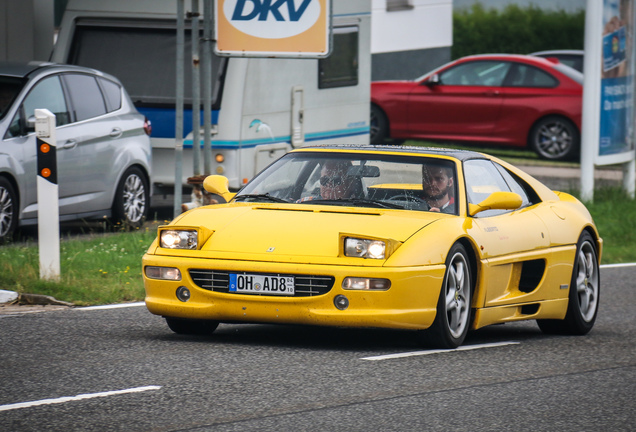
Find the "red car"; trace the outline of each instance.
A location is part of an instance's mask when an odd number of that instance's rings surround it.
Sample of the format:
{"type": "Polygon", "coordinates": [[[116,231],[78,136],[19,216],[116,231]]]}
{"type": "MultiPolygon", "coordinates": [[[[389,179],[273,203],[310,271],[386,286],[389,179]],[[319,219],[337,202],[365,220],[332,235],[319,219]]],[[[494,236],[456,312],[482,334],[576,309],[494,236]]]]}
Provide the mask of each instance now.
{"type": "Polygon", "coordinates": [[[390,140],[416,139],[483,142],[518,147],[530,147],[542,158],[556,160],[573,160],[579,155],[582,105],[582,92],[583,74],[558,62],[533,56],[500,54],[468,56],[449,63],[413,81],[397,81],[373,82],[371,88],[371,143],[378,144],[390,140]]]}

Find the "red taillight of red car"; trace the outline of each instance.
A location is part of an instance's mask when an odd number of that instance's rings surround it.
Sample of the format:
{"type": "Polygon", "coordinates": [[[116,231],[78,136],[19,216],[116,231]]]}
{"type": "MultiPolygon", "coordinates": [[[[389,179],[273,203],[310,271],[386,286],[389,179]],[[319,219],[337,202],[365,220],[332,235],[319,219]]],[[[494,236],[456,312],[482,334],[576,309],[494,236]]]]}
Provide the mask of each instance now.
{"type": "Polygon", "coordinates": [[[151,121],[146,118],[144,118],[144,124],[143,128],[145,132],[148,136],[150,136],[152,131],[152,126],[151,121]]]}

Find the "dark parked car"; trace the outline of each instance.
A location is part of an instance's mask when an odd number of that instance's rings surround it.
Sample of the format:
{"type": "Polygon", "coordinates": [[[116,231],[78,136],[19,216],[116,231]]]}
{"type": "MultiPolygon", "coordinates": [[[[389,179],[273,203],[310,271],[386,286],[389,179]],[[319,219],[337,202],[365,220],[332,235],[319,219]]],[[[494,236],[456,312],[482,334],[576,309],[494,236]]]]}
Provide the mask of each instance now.
{"type": "Polygon", "coordinates": [[[530,54],[531,55],[537,56],[545,58],[556,58],[560,62],[577,70],[580,72],[583,72],[584,64],[584,50],[548,50],[544,51],[535,52],[530,54]]]}
{"type": "Polygon", "coordinates": [[[60,221],[66,220],[110,217],[134,227],[140,225],[148,214],[151,167],[150,124],[135,108],[122,85],[116,78],[93,69],[48,63],[17,64],[4,62],[0,67],[0,243],[10,239],[18,226],[37,223],[36,156],[36,138],[34,128],[34,109],[45,108],[56,115],[57,159],[60,221]]]}
{"type": "Polygon", "coordinates": [[[515,147],[530,147],[542,158],[556,160],[574,159],[578,155],[580,144],[583,75],[577,71],[560,63],[533,56],[500,54],[471,56],[458,59],[412,81],[373,82],[371,89],[371,142],[376,144],[389,140],[418,139],[475,142],[484,142],[515,147]]]}

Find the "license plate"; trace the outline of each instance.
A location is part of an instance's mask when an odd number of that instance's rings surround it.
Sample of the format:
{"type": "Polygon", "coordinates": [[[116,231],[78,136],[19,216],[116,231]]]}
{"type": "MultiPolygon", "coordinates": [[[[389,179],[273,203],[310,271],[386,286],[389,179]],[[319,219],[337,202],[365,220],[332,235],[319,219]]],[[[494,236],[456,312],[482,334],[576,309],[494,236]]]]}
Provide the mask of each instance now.
{"type": "Polygon", "coordinates": [[[251,274],[230,274],[229,292],[242,293],[290,296],[294,295],[294,276],[278,276],[251,274]]]}

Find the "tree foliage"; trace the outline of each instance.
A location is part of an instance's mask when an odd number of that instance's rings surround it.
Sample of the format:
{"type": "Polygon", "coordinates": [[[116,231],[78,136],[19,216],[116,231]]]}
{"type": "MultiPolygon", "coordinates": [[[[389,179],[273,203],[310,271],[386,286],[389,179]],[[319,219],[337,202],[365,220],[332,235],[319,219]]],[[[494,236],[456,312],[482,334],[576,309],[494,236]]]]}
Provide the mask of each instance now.
{"type": "Polygon", "coordinates": [[[522,8],[517,5],[508,5],[503,10],[487,9],[480,3],[476,3],[469,8],[456,10],[453,19],[453,40],[452,59],[474,54],[491,53],[510,53],[525,54],[536,51],[554,49],[583,49],[584,40],[585,12],[569,13],[562,10],[554,11],[545,10],[532,6],[522,8]]]}

